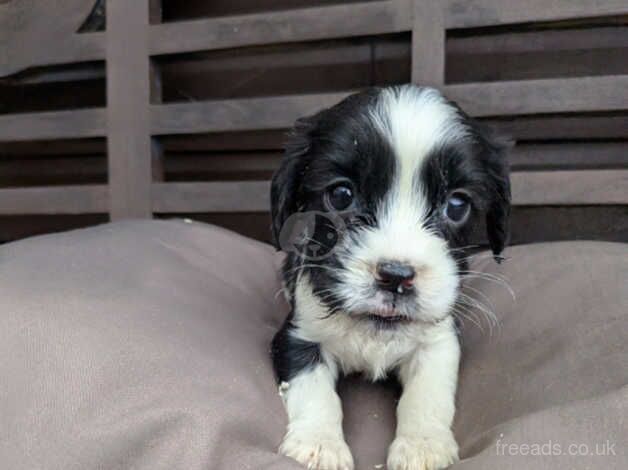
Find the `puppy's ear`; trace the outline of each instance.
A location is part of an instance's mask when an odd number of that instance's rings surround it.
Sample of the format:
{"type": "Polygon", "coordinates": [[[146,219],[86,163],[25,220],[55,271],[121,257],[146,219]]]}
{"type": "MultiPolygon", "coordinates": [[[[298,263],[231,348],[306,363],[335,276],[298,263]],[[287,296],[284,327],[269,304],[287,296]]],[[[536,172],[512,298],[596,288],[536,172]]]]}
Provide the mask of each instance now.
{"type": "Polygon", "coordinates": [[[489,245],[497,262],[504,260],[500,255],[508,243],[510,231],[511,188],[509,174],[508,154],[514,143],[508,139],[496,135],[490,130],[483,130],[482,138],[486,154],[486,164],[488,180],[489,199],[486,214],[486,226],[489,245]]]}
{"type": "Polygon", "coordinates": [[[470,117],[454,102],[450,101],[451,105],[455,107],[460,115],[470,126],[479,147],[479,153],[483,164],[486,182],[485,187],[486,198],[485,213],[487,237],[496,262],[500,263],[503,259],[501,255],[509,240],[510,230],[511,189],[509,171],[508,155],[515,143],[505,136],[501,136],[488,126],[470,117]]]}
{"type": "Polygon", "coordinates": [[[307,169],[308,157],[311,141],[311,134],[314,128],[317,115],[311,117],[303,118],[296,121],[295,125],[288,135],[288,139],[285,145],[285,153],[280,166],[273,176],[271,186],[271,218],[273,243],[276,249],[281,249],[279,241],[282,227],[287,218],[299,209],[299,191],[303,175],[307,169]]]}

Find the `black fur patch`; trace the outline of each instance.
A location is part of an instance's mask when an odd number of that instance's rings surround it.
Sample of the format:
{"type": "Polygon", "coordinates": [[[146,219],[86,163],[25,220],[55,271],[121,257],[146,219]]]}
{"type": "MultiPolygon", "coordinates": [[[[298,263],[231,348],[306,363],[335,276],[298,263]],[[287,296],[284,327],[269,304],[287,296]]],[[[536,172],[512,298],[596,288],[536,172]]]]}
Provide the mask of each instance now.
{"type": "MultiPolygon", "coordinates": [[[[357,197],[354,208],[342,216],[348,232],[354,231],[365,225],[375,225],[375,210],[392,184],[396,161],[393,150],[374,125],[369,114],[381,90],[376,88],[351,96],[337,105],[308,118],[300,119],[290,135],[282,165],[274,176],[271,193],[274,239],[279,239],[279,232],[287,217],[295,212],[317,211],[326,212],[325,191],[337,181],[346,181],[353,185],[357,197]]],[[[292,295],[300,264],[304,265],[303,271],[309,275],[314,290],[332,313],[340,306],[340,301],[328,290],[338,282],[332,271],[340,266],[337,257],[332,254],[323,260],[303,260],[297,254],[289,253],[284,268],[284,279],[292,295]]],[[[328,232],[322,231],[312,237],[317,244],[324,245],[328,242],[323,236],[328,232]]]]}
{"type": "Polygon", "coordinates": [[[278,382],[288,382],[299,373],[316,365],[321,361],[319,344],[308,342],[295,337],[293,334],[294,327],[291,323],[291,315],[273,339],[271,350],[274,369],[277,376],[278,382]]]}

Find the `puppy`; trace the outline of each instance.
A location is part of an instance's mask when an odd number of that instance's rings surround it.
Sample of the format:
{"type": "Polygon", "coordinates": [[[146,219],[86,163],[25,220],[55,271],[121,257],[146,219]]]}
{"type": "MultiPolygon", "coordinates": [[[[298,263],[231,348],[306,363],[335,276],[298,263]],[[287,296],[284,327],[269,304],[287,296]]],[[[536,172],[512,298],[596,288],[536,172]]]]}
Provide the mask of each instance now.
{"type": "Polygon", "coordinates": [[[451,429],[460,353],[457,331],[453,316],[465,263],[464,247],[475,225],[485,223],[491,249],[497,260],[506,243],[510,203],[510,188],[505,154],[508,146],[433,89],[409,85],[363,91],[311,117],[298,120],[289,139],[283,161],[273,178],[271,192],[274,240],[285,248],[285,240],[295,240],[282,270],[291,312],[272,342],[273,361],[290,423],[279,451],[311,469],[332,470],[353,469],[353,458],[343,436],[341,403],[335,389],[339,374],[362,373],[374,381],[395,374],[403,389],[397,408],[396,436],[389,448],[387,466],[388,470],[441,469],[457,460],[458,447],[451,429]],[[313,223],[298,223],[297,235],[287,222],[294,215],[314,214],[313,223]]]}

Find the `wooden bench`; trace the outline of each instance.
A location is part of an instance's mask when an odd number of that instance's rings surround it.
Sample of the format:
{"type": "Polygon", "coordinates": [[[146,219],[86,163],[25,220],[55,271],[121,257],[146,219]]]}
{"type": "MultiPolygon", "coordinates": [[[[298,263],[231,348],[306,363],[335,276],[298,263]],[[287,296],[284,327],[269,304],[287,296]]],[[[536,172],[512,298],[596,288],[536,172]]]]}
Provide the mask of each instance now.
{"type": "MultiPolygon", "coordinates": [[[[300,8],[171,21],[162,9],[177,11],[176,2],[152,0],[106,0],[106,31],[85,31],[86,20],[104,12],[105,3],[92,0],[64,0],[62,9],[34,0],[0,2],[0,42],[7,51],[0,60],[0,130],[0,163],[6,171],[0,192],[0,216],[5,216],[2,240],[49,229],[45,227],[10,231],[15,216],[58,216],[99,214],[103,217],[82,222],[193,213],[262,238],[268,205],[268,178],[280,157],[282,133],[297,118],[332,104],[362,85],[409,81],[437,86],[469,112],[512,136],[519,143],[512,154],[514,215],[513,242],[566,238],[628,239],[628,68],[614,59],[628,54],[628,1],[546,0],[382,0],[312,6],[299,1],[300,8]],[[254,71],[307,70],[311,63],[332,71],[334,63],[343,64],[349,89],[334,89],[338,78],[322,74],[317,79],[323,92],[285,93],[300,76],[287,74],[261,87],[254,71]],[[90,82],[85,101],[93,104],[74,109],[45,109],[47,98],[77,100],[68,84],[90,82]],[[204,73],[224,78],[188,101],[177,98],[172,81],[203,89],[204,73]],[[20,100],[44,111],[21,111],[20,100]],[[238,90],[228,86],[235,76],[245,82],[238,90]],[[28,90],[43,90],[37,104],[28,90]],[[197,181],[200,173],[212,175],[211,180],[197,181]],[[577,58],[562,65],[556,57],[577,58]],[[7,111],[2,109],[2,100],[13,103],[7,111]],[[266,86],[273,95],[259,95],[266,86]],[[251,230],[251,219],[260,227],[251,230]],[[20,179],[36,184],[20,185],[20,179]]],[[[190,1],[184,8],[202,11],[204,2],[190,1]]]]}

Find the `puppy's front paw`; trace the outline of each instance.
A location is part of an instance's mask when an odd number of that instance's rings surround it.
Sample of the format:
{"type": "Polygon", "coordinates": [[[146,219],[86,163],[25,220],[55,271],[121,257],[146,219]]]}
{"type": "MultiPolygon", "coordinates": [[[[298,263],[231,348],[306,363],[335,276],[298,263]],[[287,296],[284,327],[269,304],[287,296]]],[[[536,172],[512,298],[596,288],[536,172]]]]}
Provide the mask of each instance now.
{"type": "Polygon", "coordinates": [[[387,463],[387,470],[437,470],[445,468],[449,466],[458,460],[458,446],[453,436],[450,432],[437,436],[397,436],[389,448],[387,463]]]}
{"type": "Polygon", "coordinates": [[[307,469],[316,470],[353,470],[354,466],[352,456],[348,446],[341,437],[317,433],[308,433],[302,432],[298,433],[290,432],[285,437],[280,447],[279,452],[284,455],[292,458],[304,465],[307,469]]]}

